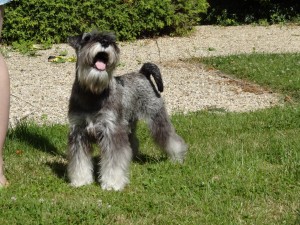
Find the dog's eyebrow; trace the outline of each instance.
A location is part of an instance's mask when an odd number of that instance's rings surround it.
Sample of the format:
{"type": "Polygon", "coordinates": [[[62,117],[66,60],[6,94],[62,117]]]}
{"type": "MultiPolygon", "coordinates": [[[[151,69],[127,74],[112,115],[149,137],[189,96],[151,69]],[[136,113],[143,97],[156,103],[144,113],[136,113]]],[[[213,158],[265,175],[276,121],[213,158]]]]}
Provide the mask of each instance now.
{"type": "MultiPolygon", "coordinates": [[[[92,36],[91,35],[90,33],[83,33],[82,36],[82,40],[88,39],[92,36]]],[[[87,41],[89,40],[85,40],[87,41]]]]}

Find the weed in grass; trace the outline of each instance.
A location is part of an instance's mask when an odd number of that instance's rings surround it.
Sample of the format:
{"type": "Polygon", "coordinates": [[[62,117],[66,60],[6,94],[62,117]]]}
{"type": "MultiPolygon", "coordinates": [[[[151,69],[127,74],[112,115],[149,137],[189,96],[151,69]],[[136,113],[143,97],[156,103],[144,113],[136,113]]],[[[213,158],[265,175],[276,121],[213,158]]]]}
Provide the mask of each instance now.
{"type": "Polygon", "coordinates": [[[0,51],[0,55],[1,53],[4,58],[8,58],[9,56],[9,48],[7,47],[1,46],[0,51]]]}
{"type": "Polygon", "coordinates": [[[59,56],[67,56],[68,55],[68,51],[67,50],[63,50],[59,52],[59,56]]]}
{"type": "Polygon", "coordinates": [[[212,47],[210,47],[209,46],[208,51],[216,51],[216,49],[212,47]]]}
{"type": "Polygon", "coordinates": [[[52,47],[52,43],[50,41],[46,41],[42,44],[38,45],[39,44],[34,44],[34,42],[32,41],[22,41],[22,40],[17,42],[17,41],[12,43],[12,47],[15,51],[16,50],[22,54],[29,56],[36,56],[38,51],[38,50],[42,50],[49,49],[52,47]]]}
{"type": "Polygon", "coordinates": [[[266,19],[259,19],[258,22],[259,25],[262,26],[268,26],[269,24],[268,20],[266,19]]]}

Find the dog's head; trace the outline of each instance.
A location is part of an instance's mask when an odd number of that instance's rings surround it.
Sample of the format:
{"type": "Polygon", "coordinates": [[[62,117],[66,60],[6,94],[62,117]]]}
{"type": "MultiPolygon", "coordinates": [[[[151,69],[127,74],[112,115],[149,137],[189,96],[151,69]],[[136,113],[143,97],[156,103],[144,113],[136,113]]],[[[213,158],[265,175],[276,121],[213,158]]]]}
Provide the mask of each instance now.
{"type": "Polygon", "coordinates": [[[80,85],[94,93],[100,93],[107,88],[111,79],[113,71],[118,63],[120,51],[116,43],[116,37],[112,33],[102,32],[97,32],[95,31],[90,33],[85,33],[77,36],[71,37],[68,40],[69,44],[76,50],[77,58],[77,63],[76,74],[80,85]]]}

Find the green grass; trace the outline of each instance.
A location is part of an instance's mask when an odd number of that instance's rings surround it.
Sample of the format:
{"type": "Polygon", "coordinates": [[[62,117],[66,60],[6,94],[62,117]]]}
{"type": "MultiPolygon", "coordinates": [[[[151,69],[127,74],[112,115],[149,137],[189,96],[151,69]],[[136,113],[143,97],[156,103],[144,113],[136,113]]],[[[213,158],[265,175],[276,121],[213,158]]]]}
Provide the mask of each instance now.
{"type": "MultiPolygon", "coordinates": [[[[138,133],[143,160],[132,163],[130,175],[131,184],[122,192],[114,192],[102,191],[98,183],[80,188],[70,188],[66,175],[66,163],[65,154],[68,129],[66,125],[39,126],[35,124],[22,124],[9,131],[5,149],[6,174],[11,184],[8,188],[0,190],[0,224],[227,224],[300,224],[300,218],[300,108],[299,103],[287,106],[272,108],[249,113],[231,113],[204,111],[183,115],[179,114],[172,117],[173,124],[189,145],[189,151],[184,165],[174,164],[168,161],[153,143],[144,122],[139,124],[138,133]]],[[[236,60],[241,59],[241,65],[245,63],[243,56],[239,56],[236,60]]],[[[267,67],[259,57],[258,61],[262,62],[259,67],[267,67]]],[[[294,93],[287,88],[286,94],[294,93]]],[[[274,86],[274,91],[281,90],[274,86]]],[[[283,60],[290,60],[288,56],[283,60]]],[[[97,156],[94,163],[97,164],[97,156]]]]}

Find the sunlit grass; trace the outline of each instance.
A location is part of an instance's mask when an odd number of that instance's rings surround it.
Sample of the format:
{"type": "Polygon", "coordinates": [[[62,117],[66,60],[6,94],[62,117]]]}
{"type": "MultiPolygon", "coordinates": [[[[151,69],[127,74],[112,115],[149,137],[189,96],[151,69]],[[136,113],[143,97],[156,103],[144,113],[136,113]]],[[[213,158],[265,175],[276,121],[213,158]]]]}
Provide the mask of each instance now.
{"type": "Polygon", "coordinates": [[[247,80],[273,89],[281,92],[284,94],[289,94],[298,101],[300,101],[300,53],[272,54],[268,54],[254,53],[249,55],[243,54],[244,55],[221,56],[208,58],[194,59],[194,61],[201,62],[220,70],[226,73],[231,74],[239,78],[247,80]]]}

